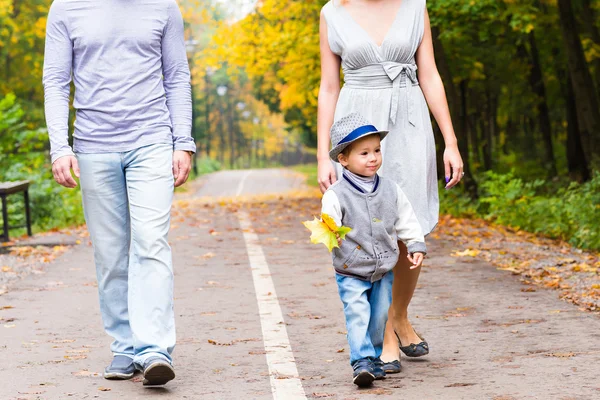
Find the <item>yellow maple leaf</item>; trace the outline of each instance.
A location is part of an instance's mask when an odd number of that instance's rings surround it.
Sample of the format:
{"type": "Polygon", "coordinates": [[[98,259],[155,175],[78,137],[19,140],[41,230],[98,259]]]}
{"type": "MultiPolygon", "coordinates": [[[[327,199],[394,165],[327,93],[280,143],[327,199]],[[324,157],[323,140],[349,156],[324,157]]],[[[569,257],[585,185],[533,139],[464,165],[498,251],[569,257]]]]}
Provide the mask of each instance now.
{"type": "Polygon", "coordinates": [[[480,252],[479,250],[473,249],[466,249],[463,251],[454,251],[451,255],[451,256],[458,257],[466,257],[468,256],[473,257],[477,256],[480,252]]]}
{"type": "Polygon", "coordinates": [[[316,217],[311,221],[304,221],[303,223],[305,227],[311,231],[311,243],[316,244],[323,243],[328,249],[330,253],[334,247],[339,247],[336,235],[336,232],[340,237],[341,240],[345,239],[346,234],[349,233],[352,229],[344,226],[338,227],[334,220],[327,214],[323,213],[320,219],[316,217]]]}

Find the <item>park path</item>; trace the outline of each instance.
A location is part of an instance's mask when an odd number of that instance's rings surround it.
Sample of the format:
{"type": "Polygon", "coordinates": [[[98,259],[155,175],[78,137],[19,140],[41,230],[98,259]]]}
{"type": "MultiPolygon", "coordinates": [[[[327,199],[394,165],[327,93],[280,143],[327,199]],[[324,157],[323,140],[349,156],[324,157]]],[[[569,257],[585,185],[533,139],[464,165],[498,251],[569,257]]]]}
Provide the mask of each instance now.
{"type": "Polygon", "coordinates": [[[175,304],[179,343],[174,353],[177,379],[161,389],[142,388],[140,377],[124,382],[105,381],[99,373],[110,360],[109,339],[103,332],[98,309],[92,251],[86,238],[80,241],[40,272],[10,283],[0,299],[0,399],[144,399],[157,397],[168,399],[273,399],[273,386],[282,399],[373,399],[392,398],[415,399],[600,399],[597,366],[600,362],[600,321],[597,316],[557,299],[556,292],[549,290],[528,291],[511,272],[501,271],[477,259],[450,257],[457,243],[442,238],[429,241],[430,252],[411,309],[413,323],[430,343],[431,355],[417,360],[403,359],[404,371],[366,390],[357,390],[350,382],[350,374],[343,316],[327,251],[321,246],[312,245],[301,222],[318,213],[319,199],[299,193],[302,180],[285,169],[217,172],[189,185],[187,192],[179,195],[174,210],[170,239],[173,249],[176,280],[175,304]],[[248,194],[272,192],[257,202],[248,201],[248,194]],[[222,199],[236,194],[247,201],[239,202],[222,199]]]}

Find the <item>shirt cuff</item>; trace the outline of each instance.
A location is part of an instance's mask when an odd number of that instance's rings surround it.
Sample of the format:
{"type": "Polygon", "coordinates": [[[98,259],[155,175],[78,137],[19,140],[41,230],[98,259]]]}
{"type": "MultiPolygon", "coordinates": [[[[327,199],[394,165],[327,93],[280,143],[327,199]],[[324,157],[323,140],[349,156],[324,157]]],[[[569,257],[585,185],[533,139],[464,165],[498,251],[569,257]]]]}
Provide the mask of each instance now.
{"type": "Polygon", "coordinates": [[[184,136],[186,137],[174,137],[174,150],[177,151],[179,150],[184,151],[190,151],[194,153],[196,152],[196,145],[193,138],[188,136],[184,136]]]}
{"type": "Polygon", "coordinates": [[[419,252],[426,254],[427,254],[427,250],[426,245],[424,242],[416,242],[409,244],[407,247],[407,249],[410,254],[414,253],[419,252]]]}
{"type": "Polygon", "coordinates": [[[66,148],[61,150],[51,155],[51,162],[52,164],[57,160],[60,158],[67,156],[74,156],[74,154],[71,148],[69,147],[66,148]]]}

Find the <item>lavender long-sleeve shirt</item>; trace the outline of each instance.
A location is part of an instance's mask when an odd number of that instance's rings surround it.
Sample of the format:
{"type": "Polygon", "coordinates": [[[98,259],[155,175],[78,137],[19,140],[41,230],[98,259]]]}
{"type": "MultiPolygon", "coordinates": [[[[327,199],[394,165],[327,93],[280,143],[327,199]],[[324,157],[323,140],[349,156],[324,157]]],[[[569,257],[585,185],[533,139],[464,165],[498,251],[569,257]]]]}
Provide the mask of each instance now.
{"type": "Polygon", "coordinates": [[[191,135],[191,123],[192,113],[190,75],[185,49],[182,17],[175,0],[54,0],[48,16],[43,77],[46,119],[50,138],[52,163],[60,157],[74,154],[68,143],[68,121],[70,81],[73,76],[75,87],[74,106],[76,110],[74,137],[74,152],[86,153],[123,152],[156,143],[173,143],[175,150],[195,151],[195,145],[191,135]]]}

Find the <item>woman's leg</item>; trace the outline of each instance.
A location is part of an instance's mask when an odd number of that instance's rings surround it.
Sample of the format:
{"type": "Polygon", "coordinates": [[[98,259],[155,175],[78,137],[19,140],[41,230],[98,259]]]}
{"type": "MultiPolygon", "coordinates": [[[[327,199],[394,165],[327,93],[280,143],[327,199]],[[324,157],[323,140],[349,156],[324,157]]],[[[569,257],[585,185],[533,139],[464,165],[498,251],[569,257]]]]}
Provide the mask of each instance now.
{"type": "Polygon", "coordinates": [[[406,346],[412,343],[420,343],[421,339],[417,336],[408,319],[408,307],[416,287],[421,268],[410,269],[411,264],[407,257],[407,250],[405,244],[399,241],[400,257],[394,269],[394,280],[392,288],[392,303],[388,313],[388,319],[385,331],[383,349],[381,358],[384,362],[388,362],[399,359],[399,344],[394,331],[399,335],[402,345],[406,346]]]}

